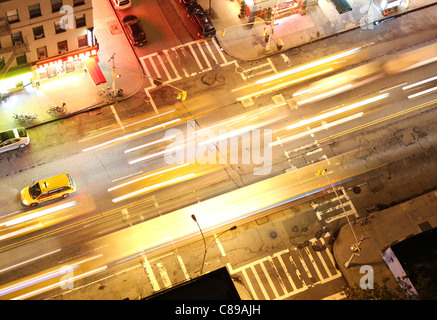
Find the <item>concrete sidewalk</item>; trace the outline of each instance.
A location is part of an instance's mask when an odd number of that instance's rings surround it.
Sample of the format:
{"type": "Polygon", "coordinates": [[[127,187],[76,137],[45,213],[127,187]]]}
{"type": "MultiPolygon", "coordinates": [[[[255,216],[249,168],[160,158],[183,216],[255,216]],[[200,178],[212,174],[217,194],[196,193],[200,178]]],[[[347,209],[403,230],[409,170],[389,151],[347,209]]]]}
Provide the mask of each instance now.
{"type": "Polygon", "coordinates": [[[99,53],[99,65],[108,83],[95,86],[88,73],[84,72],[55,77],[52,81],[46,82],[38,87],[26,86],[24,90],[13,93],[4,101],[0,105],[0,131],[6,130],[17,127],[25,127],[29,128],[59,119],[46,113],[50,106],[59,105],[63,100],[67,105],[67,111],[64,117],[68,117],[73,115],[96,107],[108,105],[108,100],[101,97],[97,94],[100,89],[112,86],[112,62],[111,57],[114,53],[116,67],[125,70],[130,70],[134,72],[124,72],[122,77],[116,79],[116,88],[123,88],[123,96],[117,100],[127,99],[139,91],[143,86],[142,68],[124,33],[115,13],[109,1],[99,1],[98,10],[93,10],[94,20],[94,30],[100,48],[99,53]],[[20,123],[13,119],[13,113],[33,113],[38,115],[37,119],[26,123],[20,123]],[[117,28],[111,28],[114,24],[117,28]]]}
{"type": "MultiPolygon", "coordinates": [[[[212,6],[212,18],[217,31],[216,37],[224,50],[233,57],[244,60],[253,60],[281,52],[359,28],[366,29],[374,29],[374,25],[385,20],[437,4],[437,0],[413,0],[406,9],[403,2],[392,14],[384,16],[379,8],[373,1],[361,0],[348,0],[353,10],[339,15],[331,1],[327,0],[319,0],[318,5],[308,6],[306,15],[295,14],[276,21],[273,27],[273,33],[270,37],[269,45],[265,43],[263,32],[265,27],[271,28],[270,23],[266,24],[261,18],[256,17],[254,26],[237,26],[249,23],[249,17],[239,18],[240,7],[238,1],[226,0],[212,6]],[[276,45],[279,38],[283,41],[283,46],[280,51],[276,45]],[[221,35],[223,29],[226,36],[221,35]]],[[[209,10],[209,0],[197,0],[205,10],[209,10]]]]}
{"type": "Polygon", "coordinates": [[[398,286],[395,278],[382,258],[382,253],[390,246],[407,238],[425,231],[430,226],[432,228],[437,227],[437,191],[433,191],[408,201],[379,212],[374,213],[369,215],[367,219],[362,219],[351,225],[358,241],[362,240],[360,247],[359,256],[354,256],[350,261],[352,255],[351,244],[356,243],[350,226],[346,225],[341,229],[334,243],[334,256],[339,268],[349,284],[355,283],[359,284],[360,280],[365,274],[360,272],[360,268],[365,265],[370,265],[373,269],[375,283],[382,285],[383,278],[388,278],[389,282],[387,284],[390,288],[394,288],[398,286]],[[350,259],[349,267],[345,268],[345,263],[349,261],[350,259]]]}

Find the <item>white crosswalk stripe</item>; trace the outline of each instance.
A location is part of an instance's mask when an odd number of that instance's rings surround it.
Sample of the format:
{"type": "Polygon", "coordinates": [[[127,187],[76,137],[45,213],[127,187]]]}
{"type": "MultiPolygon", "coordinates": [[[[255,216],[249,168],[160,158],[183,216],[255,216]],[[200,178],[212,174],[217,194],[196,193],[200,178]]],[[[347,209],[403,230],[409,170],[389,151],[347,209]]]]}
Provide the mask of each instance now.
{"type": "MultiPolygon", "coordinates": [[[[285,299],[291,296],[304,291],[311,287],[331,281],[342,276],[341,272],[336,268],[334,260],[331,253],[326,248],[317,250],[312,246],[308,246],[301,249],[296,248],[283,250],[272,255],[260,259],[235,269],[228,262],[227,267],[230,274],[240,276],[254,299],[263,300],[278,300],[285,299]]],[[[309,241],[313,246],[324,247],[325,242],[323,238],[317,239],[314,238],[309,241]]],[[[326,232],[325,237],[330,235],[326,232]]]]}
{"type": "Polygon", "coordinates": [[[262,63],[258,65],[248,68],[243,69],[240,73],[243,79],[246,80],[253,78],[257,78],[270,75],[276,73],[277,73],[277,71],[273,63],[270,58],[267,58],[265,63],[262,63]]]}
{"type": "Polygon", "coordinates": [[[174,285],[190,278],[189,274],[186,268],[185,264],[180,255],[174,252],[171,252],[151,259],[143,255],[143,264],[144,270],[148,277],[152,292],[160,291],[165,288],[168,288],[174,285]],[[172,270],[178,270],[175,272],[172,270]],[[170,269],[172,272],[169,272],[170,269]]]}
{"type": "Polygon", "coordinates": [[[214,65],[224,66],[235,62],[229,61],[214,38],[207,40],[200,40],[191,42],[175,47],[167,49],[145,56],[139,58],[146,74],[149,78],[150,84],[146,89],[154,88],[156,85],[151,78],[159,79],[165,83],[168,83],[180,80],[184,77],[189,77],[211,70],[214,65]]]}
{"type": "Polygon", "coordinates": [[[347,194],[345,189],[341,186],[337,186],[336,189],[339,197],[333,191],[328,194],[332,196],[328,199],[323,201],[312,201],[311,204],[319,220],[323,220],[324,219],[326,223],[330,223],[338,219],[344,218],[348,215],[353,215],[358,218],[359,216],[352,202],[347,194]]]}

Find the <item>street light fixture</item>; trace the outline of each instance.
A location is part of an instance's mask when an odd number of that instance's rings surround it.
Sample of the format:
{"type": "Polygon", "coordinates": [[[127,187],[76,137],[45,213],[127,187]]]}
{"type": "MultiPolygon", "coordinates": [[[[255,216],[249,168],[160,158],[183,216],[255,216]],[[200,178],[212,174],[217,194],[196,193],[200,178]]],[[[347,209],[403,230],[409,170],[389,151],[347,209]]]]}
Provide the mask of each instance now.
{"type": "Polygon", "coordinates": [[[201,266],[201,268],[199,271],[201,276],[203,273],[203,269],[205,262],[207,251],[211,244],[219,237],[223,234],[229,231],[235,230],[237,227],[235,225],[228,229],[222,232],[218,235],[207,245],[209,246],[206,245],[206,241],[202,230],[194,214],[192,214],[191,217],[196,223],[201,233],[203,239],[204,245],[204,251],[203,258],[201,266]]]}

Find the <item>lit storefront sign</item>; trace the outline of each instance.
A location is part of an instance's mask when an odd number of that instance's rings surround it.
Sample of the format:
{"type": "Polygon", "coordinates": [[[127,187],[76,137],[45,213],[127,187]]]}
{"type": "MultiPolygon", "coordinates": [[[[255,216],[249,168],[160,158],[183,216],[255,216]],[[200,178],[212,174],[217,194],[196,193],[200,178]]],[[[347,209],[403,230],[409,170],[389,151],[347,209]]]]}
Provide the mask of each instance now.
{"type": "MultiPolygon", "coordinates": [[[[254,15],[266,20],[275,19],[273,20],[278,20],[285,17],[299,13],[303,14],[302,13],[303,0],[245,0],[248,7],[247,11],[251,12],[251,15],[254,15]]],[[[240,4],[241,6],[241,0],[238,0],[240,4]]]]}
{"type": "Polygon", "coordinates": [[[42,61],[37,63],[37,73],[40,80],[44,80],[82,69],[85,67],[83,61],[89,57],[93,57],[97,58],[98,47],[91,47],[71,53],[42,61]]]}
{"type": "Polygon", "coordinates": [[[381,6],[382,10],[390,9],[393,8],[393,9],[398,7],[401,3],[404,0],[382,0],[381,2],[381,6]]]}

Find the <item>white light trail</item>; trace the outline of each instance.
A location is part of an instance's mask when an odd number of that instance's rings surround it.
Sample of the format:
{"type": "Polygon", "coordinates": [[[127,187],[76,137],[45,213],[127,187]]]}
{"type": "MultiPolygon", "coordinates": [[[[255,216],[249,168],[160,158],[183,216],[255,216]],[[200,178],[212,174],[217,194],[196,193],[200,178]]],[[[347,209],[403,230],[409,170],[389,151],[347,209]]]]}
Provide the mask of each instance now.
{"type": "Polygon", "coordinates": [[[408,96],[408,99],[412,99],[425,94],[432,92],[437,90],[437,86],[432,88],[431,88],[408,96]]]}
{"type": "Polygon", "coordinates": [[[0,223],[0,227],[3,225],[7,227],[8,227],[24,222],[37,218],[65,209],[75,206],[77,204],[76,201],[71,201],[66,203],[50,208],[34,212],[26,215],[1,224],[0,223]]]}
{"type": "Polygon", "coordinates": [[[401,89],[406,90],[407,90],[415,87],[432,81],[437,80],[437,76],[436,76],[429,78],[412,84],[410,85],[405,86],[401,89]]]}
{"type": "Polygon", "coordinates": [[[28,263],[39,259],[55,253],[61,251],[61,249],[57,249],[57,250],[52,251],[48,253],[35,257],[20,263],[14,265],[0,270],[0,273],[14,268],[28,263]]]}
{"type": "Polygon", "coordinates": [[[174,123],[178,122],[182,120],[179,118],[173,120],[142,130],[123,136],[110,140],[105,142],[82,150],[84,152],[105,146],[112,143],[128,139],[133,137],[139,135],[152,131],[156,129],[164,127],[171,124],[176,124],[174,123]]]}
{"type": "Polygon", "coordinates": [[[287,130],[295,129],[309,124],[318,121],[325,119],[332,116],[337,115],[344,112],[349,111],[362,106],[387,98],[389,95],[389,93],[385,93],[371,98],[366,99],[344,107],[328,112],[312,118],[304,120],[302,120],[285,128],[287,130]]]}
{"type": "Polygon", "coordinates": [[[176,178],[165,181],[162,182],[151,186],[146,187],[122,196],[114,199],[111,201],[115,203],[129,198],[149,191],[158,188],[173,184],[174,183],[187,179],[194,177],[196,175],[193,173],[186,175],[176,178]]]}
{"type": "Polygon", "coordinates": [[[298,101],[297,104],[300,105],[310,102],[327,97],[331,95],[333,95],[337,93],[345,90],[349,90],[352,86],[352,84],[348,84],[344,86],[343,86],[327,92],[311,97],[301,101],[298,101]]]}
{"type": "Polygon", "coordinates": [[[320,131],[352,120],[360,117],[363,115],[363,111],[359,113],[327,124],[295,135],[282,139],[276,141],[270,144],[271,147],[276,145],[295,140],[297,139],[320,131]]]}
{"type": "Polygon", "coordinates": [[[311,68],[317,66],[327,63],[331,62],[338,59],[354,54],[361,50],[359,49],[361,48],[355,48],[345,52],[326,58],[294,68],[274,75],[263,79],[261,79],[255,82],[257,84],[263,84],[277,79],[283,77],[311,68]]]}
{"type": "Polygon", "coordinates": [[[298,82],[307,80],[332,71],[334,70],[333,68],[329,68],[327,69],[313,73],[297,79],[294,79],[285,83],[281,83],[273,87],[267,88],[247,95],[242,97],[236,98],[237,101],[239,101],[247,99],[251,97],[267,93],[281,88],[286,87],[298,82]]]}
{"type": "Polygon", "coordinates": [[[342,81],[346,79],[346,76],[343,76],[343,77],[324,83],[321,84],[295,93],[294,92],[293,97],[295,97],[305,93],[309,93],[315,91],[319,89],[330,85],[336,82],[338,82],[342,81]]]}
{"type": "Polygon", "coordinates": [[[142,145],[129,149],[125,150],[124,153],[127,153],[144,148],[162,142],[172,139],[176,136],[174,135],[170,135],[172,136],[165,137],[161,139],[156,140],[142,145]]]}
{"type": "Polygon", "coordinates": [[[179,169],[188,165],[190,164],[188,163],[187,163],[174,167],[162,170],[149,174],[145,176],[141,177],[135,179],[121,184],[114,187],[108,189],[108,193],[109,192],[114,190],[125,186],[142,180],[158,175],[174,170],[179,169]]]}

